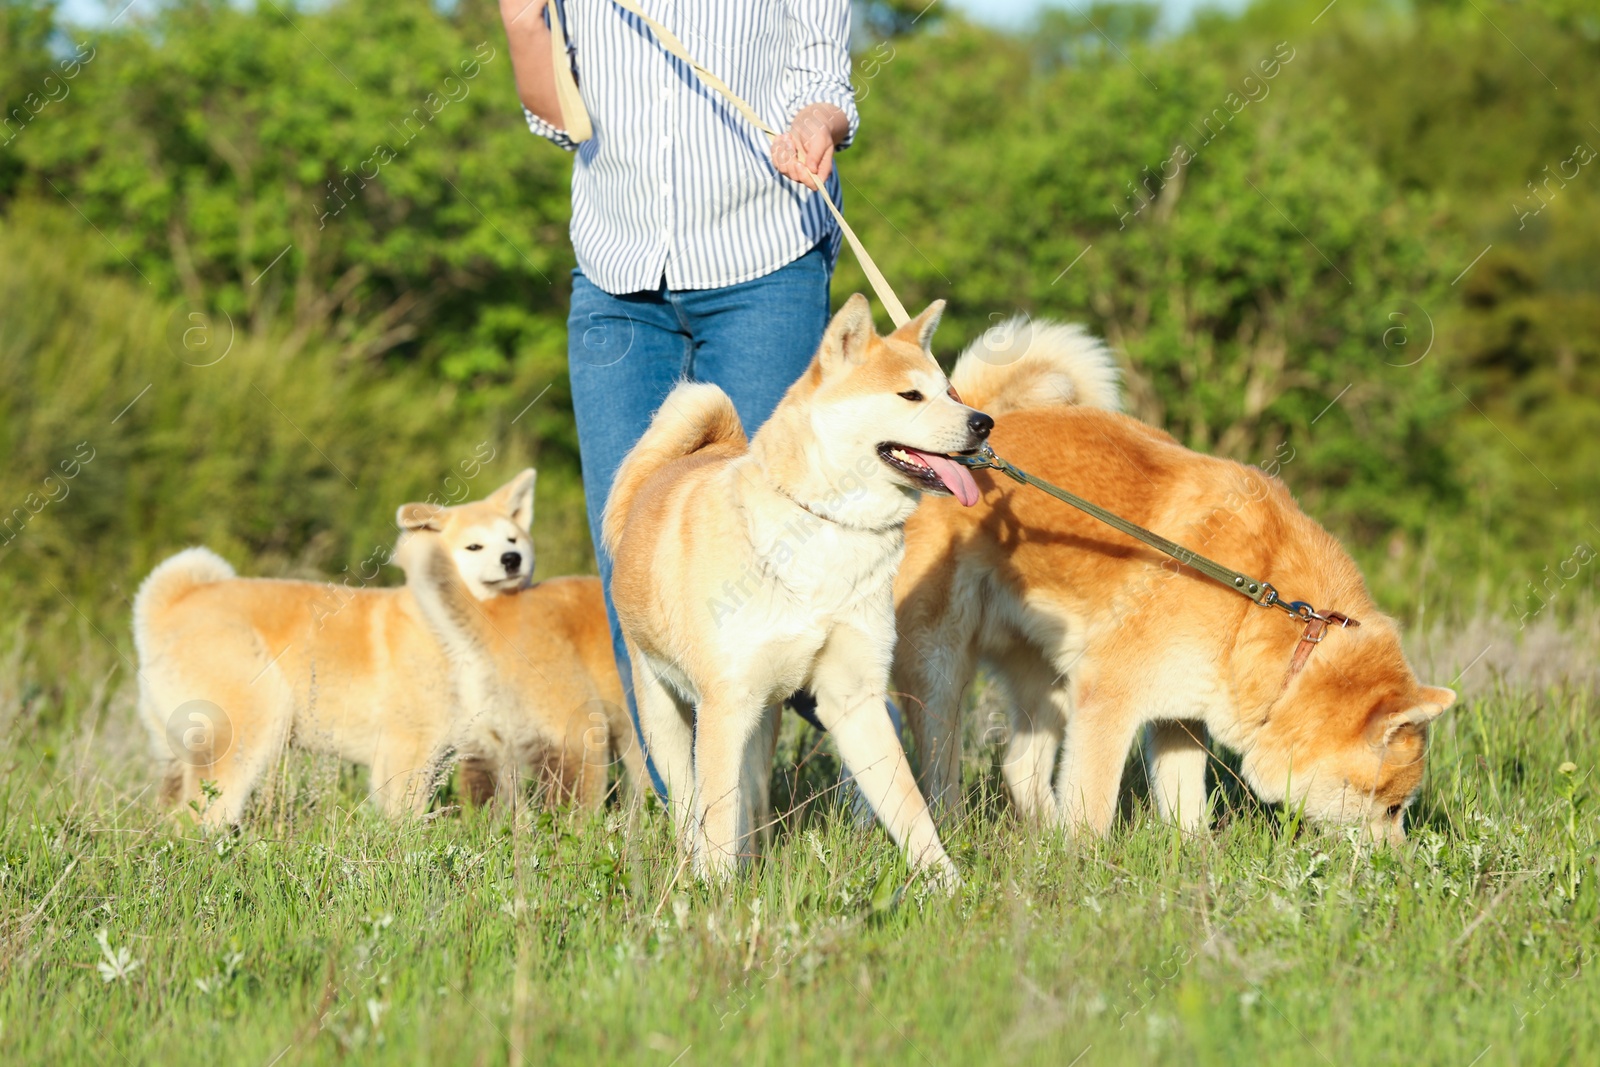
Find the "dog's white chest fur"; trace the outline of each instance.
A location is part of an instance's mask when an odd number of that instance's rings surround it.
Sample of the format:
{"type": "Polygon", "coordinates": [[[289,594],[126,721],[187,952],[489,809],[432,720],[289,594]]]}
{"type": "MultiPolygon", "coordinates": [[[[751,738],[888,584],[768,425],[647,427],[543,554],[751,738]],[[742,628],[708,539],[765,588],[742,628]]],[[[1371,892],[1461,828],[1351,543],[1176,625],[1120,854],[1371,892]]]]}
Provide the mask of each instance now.
{"type": "Polygon", "coordinates": [[[892,636],[892,584],[903,553],[903,533],[899,526],[879,531],[867,531],[824,520],[782,499],[753,503],[746,512],[750,540],[740,553],[743,563],[706,602],[718,655],[724,662],[750,665],[752,687],[770,690],[759,695],[778,699],[805,683],[817,655],[837,626],[848,623],[865,632],[892,636]]]}
{"type": "Polygon", "coordinates": [[[771,522],[758,525],[753,563],[767,574],[772,595],[788,610],[828,617],[846,612],[865,601],[891,594],[895,574],[903,553],[903,536],[899,526],[887,531],[863,531],[838,525],[797,509],[797,513],[775,531],[771,522]]]}

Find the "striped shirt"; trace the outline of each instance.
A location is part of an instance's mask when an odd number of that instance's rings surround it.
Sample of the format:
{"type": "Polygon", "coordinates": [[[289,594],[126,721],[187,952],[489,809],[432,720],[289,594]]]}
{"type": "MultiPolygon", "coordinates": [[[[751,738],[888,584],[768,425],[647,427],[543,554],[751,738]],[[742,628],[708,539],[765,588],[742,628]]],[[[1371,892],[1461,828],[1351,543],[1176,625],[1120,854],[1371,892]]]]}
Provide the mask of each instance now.
{"type": "MultiPolygon", "coordinates": [[[[593,125],[593,138],[575,146],[562,130],[527,112],[532,131],[575,153],[571,235],[579,266],[590,281],[612,295],[657,289],[664,280],[670,289],[718,288],[769,274],[826,241],[831,256],[837,256],[839,232],[827,207],[815,193],[780,175],[771,163],[769,139],[696,77],[688,65],[666,53],[643,23],[608,0],[564,0],[562,11],[580,92],[593,125]]],[[[640,6],[679,37],[698,61],[721,77],[773,128],[784,132],[803,105],[830,102],[847,114],[852,138],[859,120],[850,83],[850,0],[640,0],[640,6]]],[[[825,183],[838,203],[838,171],[825,183]]]]}

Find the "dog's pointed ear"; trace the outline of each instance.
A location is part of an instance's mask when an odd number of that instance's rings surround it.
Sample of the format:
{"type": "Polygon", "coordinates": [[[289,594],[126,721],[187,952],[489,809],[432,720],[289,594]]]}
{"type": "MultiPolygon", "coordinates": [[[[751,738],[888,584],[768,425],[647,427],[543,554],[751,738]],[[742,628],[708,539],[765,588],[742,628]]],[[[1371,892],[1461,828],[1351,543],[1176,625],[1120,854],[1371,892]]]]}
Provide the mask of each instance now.
{"type": "Polygon", "coordinates": [[[1438,710],[1429,718],[1434,718],[1453,705],[1457,698],[1456,692],[1450,688],[1442,687],[1424,686],[1419,692],[1419,696],[1424,703],[1431,706],[1436,706],[1438,710]]]}
{"type": "Polygon", "coordinates": [[[914,343],[924,350],[931,352],[931,339],[939,324],[946,306],[946,300],[940,299],[933,302],[920,315],[897,328],[892,337],[914,343]]]}
{"type": "Polygon", "coordinates": [[[424,530],[439,532],[442,528],[442,508],[437,505],[426,503],[410,503],[402,505],[397,511],[396,516],[397,526],[408,532],[416,532],[424,530]]]}
{"type": "Polygon", "coordinates": [[[490,503],[506,513],[520,529],[530,530],[534,513],[534,491],[537,474],[534,468],[526,468],[488,497],[490,503]]]}
{"type": "Polygon", "coordinates": [[[1446,687],[1421,687],[1409,703],[1387,705],[1374,713],[1368,727],[1368,737],[1377,745],[1386,745],[1403,729],[1425,727],[1440,716],[1456,701],[1456,692],[1446,687]]]}
{"type": "Polygon", "coordinates": [[[857,293],[852,295],[830,321],[818,352],[818,357],[824,376],[860,363],[865,359],[869,346],[875,335],[869,303],[864,295],[857,293]]]}

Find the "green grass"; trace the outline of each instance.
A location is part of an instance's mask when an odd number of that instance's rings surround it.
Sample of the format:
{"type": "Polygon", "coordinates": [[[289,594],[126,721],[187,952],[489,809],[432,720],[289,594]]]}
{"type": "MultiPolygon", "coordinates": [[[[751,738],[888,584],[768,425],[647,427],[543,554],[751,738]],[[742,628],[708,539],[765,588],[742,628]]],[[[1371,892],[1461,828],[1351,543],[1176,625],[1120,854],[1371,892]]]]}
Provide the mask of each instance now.
{"type": "MultiPolygon", "coordinates": [[[[681,875],[662,812],[445,811],[425,822],[391,826],[361,807],[362,774],[326,761],[290,759],[239,837],[208,838],[168,821],[153,804],[154,772],[133,712],[127,598],[154,561],[190,542],[221,548],[247,573],[337,578],[391,538],[394,506],[438,491],[485,440],[497,450],[473,492],[532,462],[540,466],[540,573],[580,571],[590,564],[559,351],[520,370],[511,404],[431,386],[413,369],[352,364],[248,330],[218,366],[190,367],[167,342],[168,311],[123,282],[83,276],[69,241],[0,232],[0,510],[9,515],[82,440],[97,457],[0,552],[0,557],[0,1063],[359,1062],[911,1063],[1382,1062],[1460,1065],[1573,1060],[1600,1043],[1600,999],[1587,972],[1595,949],[1600,607],[1587,580],[1561,586],[1520,635],[1505,614],[1528,610],[1533,567],[1458,568],[1446,549],[1468,535],[1493,543],[1500,516],[1442,516],[1436,542],[1366,551],[1380,599],[1414,620],[1410,650],[1430,682],[1445,683],[1467,666],[1480,689],[1444,719],[1410,847],[1382,853],[1250,801],[1218,763],[1219,815],[1213,834],[1187,839],[1152,819],[1134,774],[1126,815],[1108,842],[1077,845],[1015,825],[996,794],[992,751],[972,749],[973,814],[945,835],[968,881],[956,898],[926,896],[880,830],[858,828],[831,791],[838,765],[790,722],[776,792],[786,813],[764,861],[729,890],[709,893],[681,875]]],[[[1553,571],[1573,550],[1560,541],[1547,557],[1553,571]]]]}
{"type": "Polygon", "coordinates": [[[1107,842],[1075,844],[1015,825],[993,792],[992,751],[970,757],[973,814],[946,836],[967,881],[954,898],[931,895],[911,879],[882,831],[857,827],[829,788],[837,766],[796,721],[786,727],[776,794],[787,813],[763,862],[725,891],[696,887],[679,868],[662,811],[445,810],[426,821],[391,825],[359,805],[361,776],[317,759],[289,759],[241,836],[210,839],[157,813],[123,668],[93,633],[83,633],[76,671],[44,683],[27,641],[0,642],[3,767],[0,780],[0,1063],[99,1063],[682,1063],[1434,1063],[1452,1065],[1583,1061],[1600,1042],[1600,995],[1589,967],[1597,948],[1597,694],[1584,684],[1531,691],[1496,681],[1452,710],[1434,737],[1430,774],[1407,848],[1382,851],[1249,800],[1218,763],[1219,815],[1211,834],[1188,838],[1154,820],[1135,780],[1126,815],[1107,842]]]}

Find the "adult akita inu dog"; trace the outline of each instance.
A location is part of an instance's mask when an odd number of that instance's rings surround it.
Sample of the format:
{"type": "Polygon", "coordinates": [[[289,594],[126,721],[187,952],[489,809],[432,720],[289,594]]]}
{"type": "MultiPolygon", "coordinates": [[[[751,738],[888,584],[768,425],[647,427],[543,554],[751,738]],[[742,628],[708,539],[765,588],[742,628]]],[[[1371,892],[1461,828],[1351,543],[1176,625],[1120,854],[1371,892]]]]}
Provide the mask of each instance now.
{"type": "MultiPolygon", "coordinates": [[[[264,772],[289,743],[370,766],[373,799],[390,813],[425,810],[443,763],[452,750],[490,761],[504,750],[484,738],[490,728],[504,729],[507,703],[492,700],[522,663],[538,663],[544,679],[538,700],[520,704],[524,729],[548,734],[556,751],[571,759],[571,737],[584,738],[596,702],[621,705],[620,685],[609,659],[604,613],[597,580],[571,579],[528,588],[534,556],[529,538],[534,474],[530,469],[481,502],[434,510],[428,520],[450,552],[449,568],[417,568],[432,586],[364,589],[313,582],[239,578],[225,561],[205,548],[190,548],[159,565],[144,582],[134,603],[134,635],[140,661],[140,706],[156,755],[167,763],[166,799],[199,802],[204,781],[217,793],[202,817],[208,825],[236,823],[264,772]],[[423,601],[452,600],[459,583],[518,645],[514,656],[492,642],[465,669],[436,633],[423,601]],[[478,702],[464,707],[462,689],[478,702]],[[473,669],[496,677],[467,678],[473,669]]],[[[432,558],[422,552],[415,533],[402,534],[401,561],[432,558]]],[[[580,768],[566,769],[581,798],[594,799],[580,768]]],[[[400,514],[416,521],[415,505],[400,514]]]]}
{"type": "Polygon", "coordinates": [[[928,348],[943,302],[883,339],[875,335],[866,299],[857,294],[833,318],[811,365],[748,444],[732,403],[716,386],[686,383],[674,390],[619,470],[604,513],[603,540],[616,561],[611,595],[633,659],[636,695],[646,748],[664,779],[679,832],[702,877],[725,877],[743,855],[770,766],[779,702],[802,686],[815,692],[819,714],[870,805],[914,865],[953,879],[954,873],[884,708],[894,637],[892,586],[903,550],[903,525],[924,493],[949,493],[968,504],[977,498],[971,475],[947,456],[979,448],[993,423],[988,416],[958,401],[928,348]]]}
{"type": "Polygon", "coordinates": [[[960,806],[960,703],[979,659],[992,667],[1013,698],[1012,729],[1002,773],[1022,815],[1103,835],[1112,824],[1124,761],[1141,727],[1154,723],[1147,753],[1158,810],[1191,829],[1206,819],[1206,734],[1241,754],[1243,778],[1262,799],[1302,805],[1313,818],[1366,825],[1377,839],[1403,839],[1403,811],[1423,777],[1427,724],[1454,702],[1452,690],[1421,685],[1404,658],[1396,625],[1376,608],[1354,563],[1335,539],[1298,509],[1284,485],[1260,469],[1191,452],[1166,434],[1106,408],[1119,406],[1114,368],[1104,347],[1074,327],[1017,325],[1025,352],[992,353],[975,344],[959,360],[950,378],[965,400],[997,416],[992,448],[1016,466],[1296,598],[1360,624],[1331,627],[1318,645],[1306,641],[1307,626],[1284,612],[1263,608],[1060,501],[993,471],[977,474],[982,501],[968,510],[932,498],[906,523],[907,553],[896,584],[899,635],[895,668],[918,751],[921,782],[931,803],[949,809],[960,806]]]}

